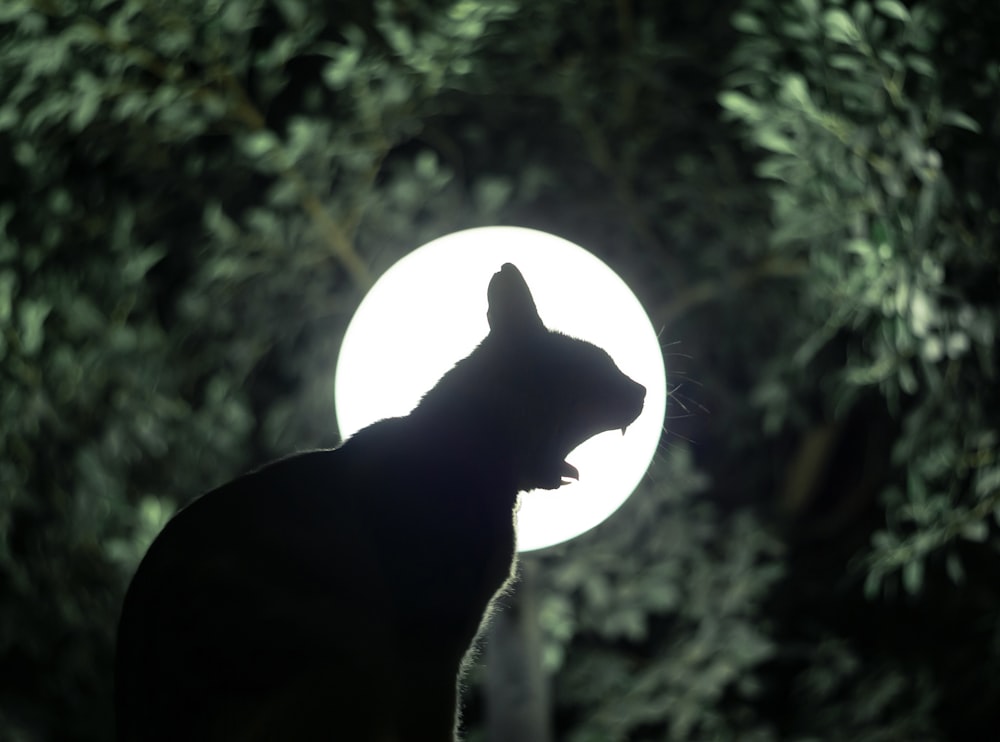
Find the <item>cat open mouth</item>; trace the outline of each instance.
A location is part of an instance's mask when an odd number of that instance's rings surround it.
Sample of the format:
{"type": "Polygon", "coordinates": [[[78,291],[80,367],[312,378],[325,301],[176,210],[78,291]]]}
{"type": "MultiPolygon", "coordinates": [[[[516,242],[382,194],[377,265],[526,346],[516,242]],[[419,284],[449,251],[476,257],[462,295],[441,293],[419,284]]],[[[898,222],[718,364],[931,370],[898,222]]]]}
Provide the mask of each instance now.
{"type": "MultiPolygon", "coordinates": [[[[561,464],[560,477],[560,485],[570,484],[573,481],[579,481],[580,475],[578,469],[567,461],[563,460],[561,464]]],[[[623,436],[625,435],[628,425],[623,425],[620,430],[623,436]]]]}
{"type": "Polygon", "coordinates": [[[557,476],[553,477],[549,476],[545,477],[546,483],[538,486],[545,489],[556,489],[573,481],[580,481],[580,472],[576,467],[564,459],[566,455],[592,436],[602,432],[620,429],[623,436],[628,427],[638,415],[638,410],[635,416],[620,428],[610,427],[594,431],[570,442],[564,444],[561,450],[566,451],[561,457],[557,454],[549,460],[558,462],[557,476]]]}

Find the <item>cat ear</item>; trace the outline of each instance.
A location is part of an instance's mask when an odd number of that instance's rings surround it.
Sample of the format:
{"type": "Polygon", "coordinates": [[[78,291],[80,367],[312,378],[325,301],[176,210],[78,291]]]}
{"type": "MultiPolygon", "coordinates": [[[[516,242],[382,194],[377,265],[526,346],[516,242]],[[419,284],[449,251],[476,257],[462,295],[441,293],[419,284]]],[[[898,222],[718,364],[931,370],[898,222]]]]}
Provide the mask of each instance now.
{"type": "Polygon", "coordinates": [[[529,289],[520,272],[513,264],[505,263],[499,272],[495,273],[490,282],[488,289],[488,299],[489,305],[487,316],[490,328],[492,333],[527,332],[534,332],[545,329],[538,315],[535,303],[529,289]]]}

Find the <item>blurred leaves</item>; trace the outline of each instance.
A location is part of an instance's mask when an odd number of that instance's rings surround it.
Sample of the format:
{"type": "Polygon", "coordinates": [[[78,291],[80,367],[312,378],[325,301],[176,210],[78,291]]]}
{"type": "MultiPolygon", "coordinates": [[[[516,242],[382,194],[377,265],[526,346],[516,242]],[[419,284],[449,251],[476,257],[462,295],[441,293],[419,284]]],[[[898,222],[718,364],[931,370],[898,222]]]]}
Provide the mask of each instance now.
{"type": "MultiPolygon", "coordinates": [[[[1000,307],[995,300],[998,225],[985,216],[997,179],[968,179],[962,142],[948,128],[961,129],[964,137],[982,134],[982,123],[962,109],[944,80],[948,68],[930,57],[947,22],[942,10],[929,2],[904,5],[893,0],[851,4],[834,0],[793,3],[779,12],[766,4],[748,0],[734,21],[745,37],[733,56],[735,70],[718,100],[728,116],[741,122],[747,139],[764,150],[757,172],[771,182],[775,249],[807,258],[811,268],[801,305],[804,321],[783,328],[789,342],[800,343],[794,357],[800,368],[811,368],[822,349],[843,343],[846,362],[832,374],[830,409],[847,409],[864,388],[875,387],[904,424],[892,456],[900,477],[884,491],[888,532],[875,539],[867,589],[876,591],[884,577],[900,570],[904,589],[918,594],[924,581],[924,560],[958,538],[984,541],[997,489],[974,485],[996,459],[996,434],[997,390],[995,349],[1000,307]],[[968,288],[982,282],[995,286],[992,298],[968,288]]],[[[788,397],[760,394],[774,430],[779,429],[788,397]]],[[[789,368],[776,358],[770,373],[781,380],[762,384],[789,387],[789,368]]],[[[996,81],[984,77],[977,82],[1000,94],[996,81]]]]}
{"type": "Polygon", "coordinates": [[[775,654],[776,646],[759,614],[762,601],[783,573],[781,547],[747,511],[729,519],[701,498],[709,481],[695,469],[688,447],[677,445],[656,463],[645,484],[612,519],[594,531],[537,557],[545,567],[539,570],[543,629],[549,639],[545,657],[555,670],[566,663],[566,642],[575,635],[588,638],[582,646],[574,646],[571,662],[557,677],[556,691],[563,703],[581,708],[583,714],[568,740],[628,739],[649,726],[663,727],[665,739],[712,739],[744,723],[749,704],[760,690],[754,673],[775,654]],[[720,705],[725,696],[728,712],[720,705]]]}
{"type": "Polygon", "coordinates": [[[671,382],[666,448],[636,496],[600,530],[542,556],[543,623],[561,730],[567,739],[909,739],[943,737],[989,718],[997,651],[994,565],[1000,527],[997,366],[997,101],[1000,90],[995,11],[989,3],[879,0],[739,0],[720,6],[564,0],[329,3],[312,0],[8,0],[0,4],[0,658],[0,736],[33,739],[107,739],[112,631],[124,582],[159,527],[185,501],[253,463],[294,449],[337,443],[331,384],[339,341],[352,310],[371,279],[416,245],[461,227],[514,222],[557,232],[595,251],[635,287],[662,334],[671,382]],[[804,497],[829,534],[815,543],[774,516],[798,440],[857,417],[804,497]]]}

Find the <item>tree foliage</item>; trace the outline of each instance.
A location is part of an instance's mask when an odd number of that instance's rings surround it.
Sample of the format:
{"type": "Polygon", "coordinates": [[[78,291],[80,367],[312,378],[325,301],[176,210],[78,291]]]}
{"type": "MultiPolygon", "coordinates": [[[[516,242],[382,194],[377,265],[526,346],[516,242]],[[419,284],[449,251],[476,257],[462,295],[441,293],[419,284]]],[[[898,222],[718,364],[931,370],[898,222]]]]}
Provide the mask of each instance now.
{"type": "MultiPolygon", "coordinates": [[[[869,544],[849,555],[870,599],[885,593],[893,603],[899,585],[924,610],[937,598],[975,605],[966,563],[975,564],[972,585],[994,577],[1000,502],[997,415],[998,226],[993,200],[999,174],[982,160],[996,161],[997,121],[989,103],[1000,91],[1000,58],[985,40],[1000,19],[994,8],[972,2],[953,7],[933,3],[802,1],[780,7],[748,0],[732,18],[742,35],[719,103],[760,155],[755,169],[771,196],[771,251],[802,266],[803,276],[795,310],[780,327],[780,342],[753,394],[771,433],[827,420],[860,419],[868,430],[846,422],[847,435],[885,433],[887,440],[867,444],[868,456],[843,460],[857,467],[855,490],[869,489],[880,504],[869,544]]],[[[919,716],[957,701],[946,685],[935,689],[930,677],[941,672],[942,658],[926,645],[892,649],[914,675],[888,668],[865,673],[872,698],[909,697],[911,719],[888,737],[914,738],[933,727],[919,716]]],[[[936,614],[937,631],[969,633],[945,652],[997,657],[994,631],[975,617],[975,608],[963,622],[936,614]]],[[[992,716],[974,680],[956,675],[972,717],[958,714],[946,723],[968,735],[992,716]]],[[[929,641],[929,624],[902,641],[929,641]]],[[[886,729],[866,732],[864,738],[883,738],[886,729]]],[[[862,738],[854,726],[846,736],[862,738]]]]}
{"type": "MultiPolygon", "coordinates": [[[[950,572],[958,578],[962,564],[950,547],[956,539],[985,540],[1000,497],[1000,462],[997,458],[996,332],[997,222],[989,215],[996,174],[979,177],[968,168],[984,124],[963,109],[979,100],[953,100],[946,73],[927,55],[942,51],[943,10],[924,3],[908,8],[895,0],[849,4],[800,2],[778,13],[761,3],[748,2],[733,20],[748,36],[733,56],[736,68],[719,100],[727,111],[746,125],[747,138],[765,151],[757,172],[771,183],[775,249],[801,257],[808,270],[808,291],[802,298],[805,322],[785,328],[794,347],[791,367],[779,356],[773,378],[757,390],[770,427],[780,427],[788,412],[786,375],[807,366],[833,338],[843,338],[845,361],[834,373],[829,403],[833,409],[847,407],[868,388],[876,388],[903,427],[891,453],[900,475],[884,491],[888,523],[876,538],[868,589],[875,592],[884,576],[901,568],[904,588],[919,593],[926,557],[947,552],[950,572]]],[[[998,56],[982,59],[977,97],[1000,94],[998,56]]]]}
{"type": "Polygon", "coordinates": [[[574,710],[573,730],[566,738],[578,741],[651,738],[712,739],[756,731],[761,721],[752,707],[762,689],[756,673],[777,652],[769,620],[761,620],[761,609],[770,589],[783,573],[782,548],[746,510],[726,519],[711,503],[702,499],[709,480],[695,468],[688,448],[673,447],[656,463],[643,488],[626,505],[610,525],[540,555],[542,581],[540,616],[548,635],[547,665],[557,672],[557,702],[574,710]]]}
{"type": "Polygon", "coordinates": [[[417,244],[461,227],[506,222],[547,229],[588,246],[626,277],[663,331],[672,402],[662,451],[647,481],[621,512],[588,536],[537,557],[559,739],[907,739],[969,735],[993,721],[1000,642],[995,626],[1000,477],[996,332],[1000,322],[997,193],[998,13],[987,0],[899,2],[895,0],[736,0],[718,5],[559,0],[432,0],[329,3],[307,0],[5,0],[0,6],[0,658],[0,737],[27,740],[109,738],[112,635],[122,590],[146,545],[179,504],[246,467],[295,448],[337,443],[331,383],[338,345],[351,311],[375,276],[417,244]]]}

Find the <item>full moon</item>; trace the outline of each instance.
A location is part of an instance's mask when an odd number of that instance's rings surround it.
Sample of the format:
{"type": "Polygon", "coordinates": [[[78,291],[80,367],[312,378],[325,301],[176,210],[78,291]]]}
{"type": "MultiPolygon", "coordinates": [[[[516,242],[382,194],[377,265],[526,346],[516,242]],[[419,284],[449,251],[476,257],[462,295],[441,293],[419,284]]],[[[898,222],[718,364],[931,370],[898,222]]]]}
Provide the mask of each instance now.
{"type": "Polygon", "coordinates": [[[358,308],[349,325],[340,349],[335,378],[335,406],[340,433],[344,439],[374,421],[408,414],[453,364],[467,356],[489,332],[487,321],[487,285],[505,261],[519,268],[533,295],[541,319],[548,328],[597,344],[608,352],[622,371],[647,388],[644,410],[623,436],[620,431],[605,432],[585,442],[565,458],[579,470],[579,479],[552,491],[536,490],[522,495],[518,518],[518,549],[524,553],[567,541],[601,523],[621,506],[643,477],[659,442],[666,404],[666,378],[658,338],[642,305],[620,277],[599,259],[577,245],[547,233],[518,227],[488,227],[461,231],[437,239],[403,257],[380,277],[358,308]]]}

